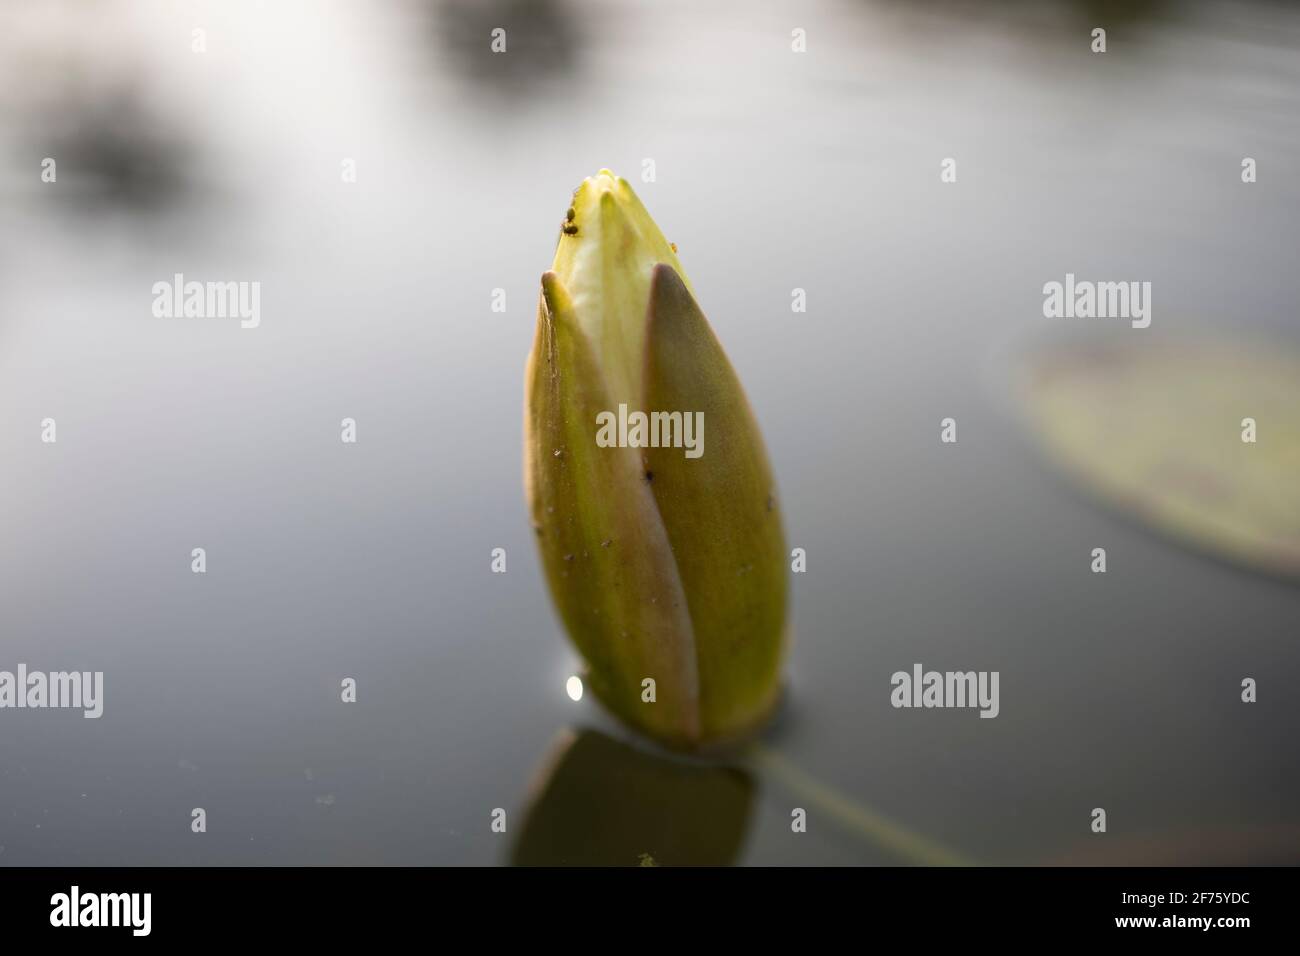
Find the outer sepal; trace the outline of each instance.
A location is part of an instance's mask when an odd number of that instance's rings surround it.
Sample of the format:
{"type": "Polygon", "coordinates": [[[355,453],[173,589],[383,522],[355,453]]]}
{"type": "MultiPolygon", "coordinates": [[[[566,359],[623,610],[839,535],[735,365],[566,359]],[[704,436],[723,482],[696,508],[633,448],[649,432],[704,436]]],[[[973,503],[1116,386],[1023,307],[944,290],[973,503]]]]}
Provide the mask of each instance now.
{"type": "Polygon", "coordinates": [[[620,717],[654,737],[677,746],[696,746],[701,735],[696,654],[686,599],[665,531],[636,449],[597,447],[594,441],[596,414],[611,408],[603,376],[574,312],[568,293],[553,272],[544,275],[537,330],[526,374],[525,475],[527,495],[548,581],[566,627],[588,664],[591,689],[620,717]],[[656,681],[656,702],[642,702],[642,680],[648,677],[656,681]]]}
{"type": "Polygon", "coordinates": [[[777,699],[784,646],[787,591],[784,541],[773,478],[760,433],[740,382],[692,295],[674,268],[661,264],[653,268],[647,317],[644,407],[648,410],[702,412],[706,429],[703,456],[690,460],[679,447],[642,449],[658,511],[671,546],[693,624],[700,691],[702,736],[711,741],[744,735],[765,719],[777,699]]]}

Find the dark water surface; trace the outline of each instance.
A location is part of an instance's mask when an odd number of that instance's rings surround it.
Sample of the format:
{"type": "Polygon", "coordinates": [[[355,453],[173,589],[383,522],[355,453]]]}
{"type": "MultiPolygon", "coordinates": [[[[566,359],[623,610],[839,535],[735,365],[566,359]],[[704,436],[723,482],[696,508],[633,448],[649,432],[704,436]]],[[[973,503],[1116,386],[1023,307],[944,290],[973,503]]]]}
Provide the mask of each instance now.
{"type": "Polygon", "coordinates": [[[832,0],[815,3],[281,3],[0,5],[0,666],[105,671],[105,713],[0,711],[0,864],[671,862],[866,863],[928,858],[888,836],[900,827],[955,856],[982,861],[1300,861],[1300,589],[1189,554],[1094,506],[1046,469],[1020,431],[1006,386],[1021,346],[1072,327],[1042,318],[1042,284],[1065,275],[1153,282],[1153,326],[1101,333],[1148,346],[1194,332],[1298,347],[1296,217],[1300,204],[1300,8],[1284,4],[918,4],[832,0]],[[668,762],[630,746],[590,700],[569,701],[564,682],[578,668],[540,579],[521,488],[522,367],[533,333],[536,295],[571,188],[604,165],[627,176],[672,241],[755,406],[778,477],[790,544],[807,549],[808,573],[794,576],[789,703],[761,758],[732,768],[668,762]],[[889,674],[918,662],[940,670],[1000,670],[1001,715],[891,708],[889,674]],[[174,275],[262,282],[261,325],[153,318],[151,286],[174,275]],[[1260,680],[1259,704],[1238,702],[1242,677],[1260,680]],[[1110,572],[1088,574],[1089,551],[1107,547],[1110,572]],[[958,445],[937,442],[943,417],[959,419],[958,445]],[[1088,832],[1092,807],[1110,814],[1104,839],[1088,832]],[[488,33],[507,26],[508,54],[492,56],[488,33]],[[1108,27],[1108,53],[1088,52],[1094,25],[1108,27]],[[791,807],[809,810],[808,833],[790,833],[791,807]],[[359,443],[339,442],[341,418],[357,419],[359,443]],[[958,160],[958,183],[939,184],[942,158],[958,160]],[[58,444],[37,440],[44,417],[58,420],[58,444]],[[340,679],[357,679],[357,704],[339,702],[340,679]],[[508,550],[508,574],[488,573],[495,547],[508,550]],[[1259,182],[1240,183],[1243,156],[1258,160],[1259,182]],[[58,160],[58,184],[39,182],[45,156],[58,160]],[[208,833],[190,833],[191,808],[207,810],[208,833]],[[193,547],[207,549],[208,573],[190,573],[193,547]],[[492,809],[507,810],[509,833],[490,832],[492,809]],[[807,30],[808,53],[790,52],[793,28],[807,30]],[[792,288],[806,289],[808,312],[791,313],[792,288]],[[357,183],[339,181],[343,159],[356,159],[357,183]],[[207,53],[191,52],[193,28],[206,29],[207,53]],[[489,310],[494,288],[506,289],[507,312],[489,310]]]}

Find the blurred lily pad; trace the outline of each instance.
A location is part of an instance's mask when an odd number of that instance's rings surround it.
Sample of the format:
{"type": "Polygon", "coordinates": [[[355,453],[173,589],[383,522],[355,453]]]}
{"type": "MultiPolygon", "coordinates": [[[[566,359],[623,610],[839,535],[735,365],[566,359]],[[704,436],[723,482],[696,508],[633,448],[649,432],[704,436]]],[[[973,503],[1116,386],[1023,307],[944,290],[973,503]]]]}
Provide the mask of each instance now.
{"type": "Polygon", "coordinates": [[[1047,865],[1080,866],[1293,866],[1300,862],[1300,824],[1261,824],[1213,826],[1194,829],[1135,834],[1130,836],[1110,835],[1104,840],[1093,839],[1082,841],[1062,855],[1047,861],[1047,865]]]}
{"type": "Polygon", "coordinates": [[[1050,459],[1101,499],[1186,544],[1255,569],[1300,580],[1300,355],[1283,347],[1267,351],[1223,343],[1118,347],[1093,344],[1055,347],[1030,358],[1025,403],[1034,430],[1050,459]],[[1256,442],[1242,441],[1247,418],[1254,421],[1256,442]]]}
{"type": "Polygon", "coordinates": [[[740,769],[696,763],[643,750],[592,729],[575,733],[566,731],[553,747],[530,804],[511,862],[515,865],[576,866],[730,865],[738,859],[747,831],[754,791],[752,777],[740,769]]]}

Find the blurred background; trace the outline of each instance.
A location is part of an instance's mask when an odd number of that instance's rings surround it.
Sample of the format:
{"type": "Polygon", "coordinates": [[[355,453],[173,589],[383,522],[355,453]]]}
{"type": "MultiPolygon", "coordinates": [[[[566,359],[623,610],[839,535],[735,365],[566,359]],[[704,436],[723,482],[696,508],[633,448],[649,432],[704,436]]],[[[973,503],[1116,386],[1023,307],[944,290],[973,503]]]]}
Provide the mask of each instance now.
{"type": "MultiPolygon", "coordinates": [[[[1276,444],[1300,419],[1295,218],[1300,204],[1300,7],[1270,2],[616,2],[612,0],[0,3],[0,669],[104,670],[105,716],[35,710],[0,712],[0,865],[664,863],[835,864],[935,861],[937,852],[988,864],[1300,862],[1300,593],[1290,572],[1300,540],[1300,456],[1276,444]],[[721,765],[664,760],[564,691],[579,666],[545,594],[521,492],[522,368],[533,334],[538,277],[549,265],[570,189],[604,165],[628,177],[679,253],[756,409],[780,484],[790,546],[807,549],[808,573],[794,576],[789,690],[782,718],[757,751],[721,765]],[[1109,445],[1162,449],[1188,400],[1209,409],[1205,485],[1268,484],[1274,494],[1233,555],[1129,506],[1181,493],[1158,472],[1098,476],[1109,445]],[[1000,670],[1001,716],[889,707],[889,674],[917,663],[940,670],[1000,670]],[[1152,282],[1152,325],[1042,318],[1043,284],[1065,277],[1152,282]],[[261,282],[261,325],[152,317],[152,284],[180,272],[190,279],[261,282]],[[1270,458],[1241,469],[1237,423],[1268,380],[1270,458]],[[1041,402],[1082,332],[1098,360],[1041,402]],[[1076,440],[1054,424],[1062,406],[1095,417],[1076,440]],[[1108,549],[1108,574],[1089,573],[1092,548],[1108,549]],[[952,416],[960,441],[940,445],[939,420],[952,416]],[[1242,678],[1259,680],[1259,703],[1240,702],[1242,678]],[[1107,808],[1108,834],[1089,832],[1093,807],[1107,808]],[[508,574],[488,572],[495,547],[508,550],[508,574]],[[795,806],[809,810],[808,833],[789,832],[795,806]],[[208,833],[190,833],[191,808],[206,808],[208,833]],[[358,444],[338,440],[343,417],[356,418],[358,444]],[[357,679],[357,703],[339,702],[342,678],[357,679]],[[1258,161],[1258,183],[1241,183],[1242,157],[1258,161]],[[57,445],[38,440],[45,417],[58,421],[57,445]],[[957,183],[939,183],[943,158],[957,160],[957,183]],[[190,573],[194,547],[207,549],[207,574],[190,573]],[[1107,29],[1107,53],[1090,52],[1092,28],[1107,29]],[[508,810],[508,834],[489,830],[496,807],[508,810]],[[506,29],[507,53],[490,52],[493,28],[506,29]],[[794,287],[806,289],[807,313],[791,313],[794,287]],[[806,30],[807,53],[791,53],[793,29],[806,30]]],[[[1234,522],[1230,494],[1192,509],[1234,522]]]]}

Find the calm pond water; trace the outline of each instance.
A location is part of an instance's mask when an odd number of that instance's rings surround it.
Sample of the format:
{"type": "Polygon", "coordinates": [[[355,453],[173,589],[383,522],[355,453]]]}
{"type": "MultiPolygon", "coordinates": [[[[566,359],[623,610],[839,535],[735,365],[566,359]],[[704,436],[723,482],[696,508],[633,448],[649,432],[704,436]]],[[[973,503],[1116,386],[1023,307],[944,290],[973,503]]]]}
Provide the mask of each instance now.
{"type": "Polygon", "coordinates": [[[1007,385],[1023,346],[1075,328],[1042,318],[1042,285],[1066,274],[1153,282],[1153,326],[1101,333],[1146,347],[1194,333],[1299,348],[1295,227],[1300,203],[1300,8],[1281,3],[421,2],[0,4],[0,666],[104,671],[104,717],[49,711],[0,712],[0,864],[495,864],[515,861],[812,863],[1133,861],[1300,862],[1299,589],[1183,551],[1078,495],[1043,464],[1021,430],[1007,385]],[[672,241],[755,406],[778,477],[791,545],[807,549],[808,573],[794,576],[788,704],[762,749],[726,767],[667,761],[640,748],[564,683],[579,667],[543,588],[521,489],[522,368],[532,337],[536,295],[571,188],[604,165],[628,177],[672,241]],[[1001,672],[1000,715],[891,708],[889,674],[913,665],[1001,672]],[[174,275],[261,282],[261,324],[154,319],[151,286],[174,275]],[[1259,704],[1238,702],[1241,677],[1260,678],[1259,704]],[[961,423],[956,447],[937,442],[944,416],[961,423]],[[1110,814],[1104,843],[1087,828],[1096,806],[1110,814]],[[1089,551],[1108,549],[1108,575],[1087,573],[1089,551]],[[1108,52],[1089,52],[1092,27],[1108,28],[1108,52]],[[790,833],[791,808],[808,809],[808,833],[790,833]],[[355,447],[338,441],[343,417],[359,423],[355,447]],[[507,27],[507,55],[489,51],[493,27],[507,27]],[[1258,183],[1240,183],[1243,156],[1258,160],[1258,183]],[[341,678],[356,678],[357,703],[339,702],[341,678]],[[507,550],[508,573],[489,573],[489,553],[507,550]],[[38,441],[45,417],[57,419],[57,445],[38,441]],[[938,182],[943,158],[957,160],[957,183],[938,182]],[[194,547],[206,548],[207,574],[190,573],[194,547]],[[207,833],[190,832],[193,807],[207,810],[207,833]],[[493,809],[507,810],[508,834],[490,831],[493,809]],[[40,182],[43,158],[57,160],[57,183],[40,182]],[[807,53],[791,53],[792,29],[806,29],[807,53]],[[807,313],[791,313],[794,287],[807,290],[807,313]]]}

